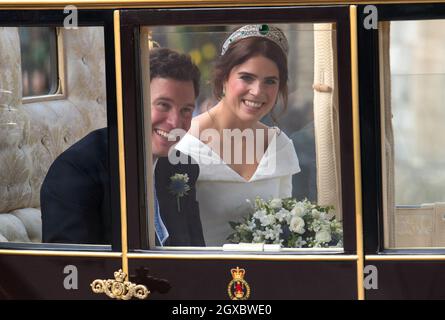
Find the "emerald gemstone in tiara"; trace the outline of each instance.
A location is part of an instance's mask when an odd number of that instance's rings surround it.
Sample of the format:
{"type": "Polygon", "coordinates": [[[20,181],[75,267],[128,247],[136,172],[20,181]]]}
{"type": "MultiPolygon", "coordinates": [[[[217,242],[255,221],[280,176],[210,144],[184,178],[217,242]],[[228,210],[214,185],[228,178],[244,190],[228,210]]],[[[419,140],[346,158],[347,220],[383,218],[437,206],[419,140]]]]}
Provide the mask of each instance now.
{"type": "Polygon", "coordinates": [[[260,26],[259,31],[261,35],[266,35],[269,31],[269,26],[266,24],[264,24],[260,26]]]}
{"type": "Polygon", "coordinates": [[[221,55],[224,55],[231,45],[239,40],[251,37],[256,37],[265,38],[273,42],[279,46],[286,55],[289,49],[287,40],[283,32],[279,28],[265,24],[257,25],[246,25],[233,32],[229,37],[224,43],[222,47],[221,55]]]}

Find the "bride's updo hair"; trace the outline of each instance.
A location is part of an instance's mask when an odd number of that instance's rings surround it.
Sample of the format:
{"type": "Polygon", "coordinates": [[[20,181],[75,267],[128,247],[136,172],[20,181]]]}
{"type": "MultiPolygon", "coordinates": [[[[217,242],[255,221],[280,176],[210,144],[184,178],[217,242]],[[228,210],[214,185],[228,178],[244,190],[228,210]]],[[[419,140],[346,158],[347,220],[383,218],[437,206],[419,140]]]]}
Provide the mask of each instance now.
{"type": "Polygon", "coordinates": [[[279,72],[279,93],[281,96],[285,110],[287,106],[288,94],[287,79],[288,81],[287,55],[279,45],[265,37],[259,37],[254,36],[241,39],[231,43],[227,50],[217,59],[214,65],[213,78],[213,92],[216,99],[221,100],[223,96],[223,87],[224,83],[228,78],[232,69],[237,66],[245,62],[252,57],[261,56],[268,58],[276,64],[279,72]]]}

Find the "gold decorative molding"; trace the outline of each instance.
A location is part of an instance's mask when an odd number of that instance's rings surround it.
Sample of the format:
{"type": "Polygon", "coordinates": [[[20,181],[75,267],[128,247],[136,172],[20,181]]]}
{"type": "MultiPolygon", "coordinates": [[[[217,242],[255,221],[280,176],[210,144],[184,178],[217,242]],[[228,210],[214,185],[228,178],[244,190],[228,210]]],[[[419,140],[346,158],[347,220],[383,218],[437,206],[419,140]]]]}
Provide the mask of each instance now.
{"type": "MultiPolygon", "coordinates": [[[[366,255],[365,258],[367,262],[372,261],[388,261],[392,262],[405,261],[419,261],[423,262],[432,261],[445,261],[445,256],[438,253],[437,255],[429,254],[411,254],[385,255],[366,255]]],[[[427,248],[430,249],[438,249],[436,248],[427,248]]],[[[420,248],[416,248],[414,249],[418,249],[420,248]]]]}
{"type": "Polygon", "coordinates": [[[67,251],[45,250],[32,250],[24,249],[26,250],[14,249],[0,249],[0,256],[5,255],[31,256],[37,256],[66,257],[74,257],[97,258],[121,258],[122,254],[119,252],[100,252],[78,251],[67,251]]]}
{"type": "Polygon", "coordinates": [[[151,292],[143,285],[138,285],[126,280],[127,275],[120,269],[114,273],[115,280],[111,279],[103,280],[97,279],[93,281],[90,285],[93,292],[97,294],[104,293],[109,297],[114,299],[123,300],[129,300],[134,297],[140,299],[146,299],[151,292]]]}
{"type": "Polygon", "coordinates": [[[357,294],[358,300],[365,300],[365,291],[363,283],[364,275],[364,255],[363,232],[362,196],[361,157],[360,148],[361,144],[360,139],[359,97],[358,61],[358,43],[357,6],[351,4],[350,9],[350,14],[351,70],[352,104],[353,126],[354,172],[355,200],[356,234],[357,260],[357,294]]]}
{"type": "Polygon", "coordinates": [[[119,175],[120,199],[121,229],[122,259],[122,271],[128,274],[128,262],[127,255],[128,251],[127,224],[127,213],[126,184],[125,157],[124,134],[123,100],[122,87],[122,71],[121,48],[120,25],[120,11],[116,10],[113,12],[114,30],[115,58],[116,93],[117,115],[118,143],[119,175]]]}
{"type": "Polygon", "coordinates": [[[62,9],[68,5],[74,5],[81,9],[113,9],[144,8],[169,8],[214,7],[231,7],[286,6],[294,6],[301,5],[310,6],[321,5],[370,4],[389,4],[430,3],[443,3],[445,0],[364,0],[353,0],[349,1],[341,0],[258,0],[254,1],[248,0],[157,0],[85,0],[22,0],[19,2],[12,0],[0,0],[0,9],[15,9],[19,8],[25,10],[48,9],[62,9]]]}
{"type": "Polygon", "coordinates": [[[128,253],[127,258],[130,259],[165,260],[169,259],[186,260],[235,260],[258,261],[336,261],[358,261],[358,255],[337,255],[315,254],[304,255],[302,254],[298,254],[290,255],[292,254],[269,255],[261,254],[263,255],[249,254],[210,254],[206,253],[200,254],[180,253],[170,254],[165,251],[161,253],[146,252],[148,253],[128,253]]]}

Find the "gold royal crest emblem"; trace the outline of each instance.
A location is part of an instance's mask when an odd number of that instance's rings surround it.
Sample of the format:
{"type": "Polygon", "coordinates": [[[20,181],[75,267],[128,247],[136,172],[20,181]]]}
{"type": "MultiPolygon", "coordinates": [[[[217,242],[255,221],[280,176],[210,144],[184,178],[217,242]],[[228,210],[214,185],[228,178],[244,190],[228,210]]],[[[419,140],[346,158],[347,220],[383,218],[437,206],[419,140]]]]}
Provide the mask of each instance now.
{"type": "Polygon", "coordinates": [[[250,287],[248,283],[244,280],[244,276],[246,272],[245,269],[241,269],[238,267],[231,269],[231,273],[233,278],[230,282],[228,286],[228,294],[231,300],[247,300],[250,296],[250,287]]]}

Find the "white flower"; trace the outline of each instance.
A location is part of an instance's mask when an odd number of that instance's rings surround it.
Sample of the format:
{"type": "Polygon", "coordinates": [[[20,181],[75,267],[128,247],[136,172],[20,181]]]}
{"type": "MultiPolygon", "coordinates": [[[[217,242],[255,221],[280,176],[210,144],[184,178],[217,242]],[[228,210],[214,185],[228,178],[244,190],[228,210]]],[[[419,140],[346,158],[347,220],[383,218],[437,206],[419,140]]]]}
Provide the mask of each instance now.
{"type": "Polygon", "coordinates": [[[242,225],[241,225],[238,227],[240,231],[244,231],[243,230],[247,231],[251,231],[251,229],[249,229],[249,226],[244,224],[242,225]]]}
{"type": "Polygon", "coordinates": [[[271,200],[270,203],[271,208],[275,209],[279,209],[282,208],[282,200],[278,198],[275,198],[271,200]]]}
{"type": "Polygon", "coordinates": [[[314,218],[315,219],[320,219],[320,212],[318,210],[314,209],[312,209],[311,214],[314,218]]]}
{"type": "Polygon", "coordinates": [[[330,222],[330,226],[332,230],[341,230],[342,228],[342,224],[336,220],[334,220],[330,222]]]}
{"type": "Polygon", "coordinates": [[[294,206],[294,207],[291,212],[292,212],[292,214],[299,217],[303,217],[305,212],[304,204],[300,202],[294,206]]]}
{"type": "Polygon", "coordinates": [[[255,243],[259,243],[263,241],[263,236],[261,231],[257,230],[253,233],[253,242],[255,243]]]}
{"type": "Polygon", "coordinates": [[[336,220],[335,215],[330,213],[331,207],[327,206],[319,206],[306,199],[301,201],[291,198],[280,199],[276,198],[266,201],[257,196],[254,204],[250,202],[252,206],[250,210],[250,218],[246,219],[242,223],[236,222],[230,225],[235,231],[231,236],[229,240],[234,243],[245,241],[250,241],[253,243],[271,243],[294,247],[325,247],[330,244],[334,246],[338,245],[341,246],[342,242],[336,240],[342,238],[343,231],[341,222],[336,220]],[[335,239],[335,243],[331,243],[335,239]]]}
{"type": "Polygon", "coordinates": [[[276,237],[278,238],[283,231],[281,225],[279,224],[277,224],[272,227],[275,233],[276,233],[276,237]]]}
{"type": "Polygon", "coordinates": [[[261,226],[267,226],[272,225],[275,221],[275,217],[273,215],[269,215],[267,214],[263,216],[258,220],[260,220],[261,226]]]}
{"type": "Polygon", "coordinates": [[[329,229],[327,228],[322,228],[320,231],[316,232],[315,239],[318,243],[326,243],[330,242],[332,238],[331,239],[331,234],[329,229]]]}
{"type": "Polygon", "coordinates": [[[259,210],[255,212],[253,216],[256,219],[261,220],[266,214],[267,216],[267,212],[264,210],[259,210]]]}
{"type": "Polygon", "coordinates": [[[281,225],[275,225],[274,227],[273,225],[273,230],[275,234],[275,239],[274,243],[277,244],[279,244],[283,242],[283,241],[280,237],[283,231],[282,230],[281,225]]]}
{"type": "Polygon", "coordinates": [[[291,219],[289,227],[290,231],[295,232],[299,234],[303,234],[305,231],[304,226],[305,228],[305,223],[303,219],[300,217],[296,216],[291,219]]]}
{"type": "Polygon", "coordinates": [[[267,228],[264,233],[264,238],[267,239],[273,240],[276,239],[276,234],[273,229],[267,228]]]}
{"type": "Polygon", "coordinates": [[[247,230],[252,231],[256,228],[256,225],[254,221],[250,220],[247,225],[247,230]]]}
{"type": "Polygon", "coordinates": [[[280,222],[282,222],[287,219],[290,215],[290,212],[287,210],[283,208],[281,208],[275,215],[276,219],[280,222]]]}
{"type": "Polygon", "coordinates": [[[295,243],[295,247],[297,248],[301,248],[302,247],[306,244],[308,243],[301,238],[303,237],[298,237],[298,238],[295,243]]]}
{"type": "Polygon", "coordinates": [[[312,231],[317,232],[321,230],[322,228],[322,222],[319,220],[314,220],[311,225],[310,228],[312,231]]]}

